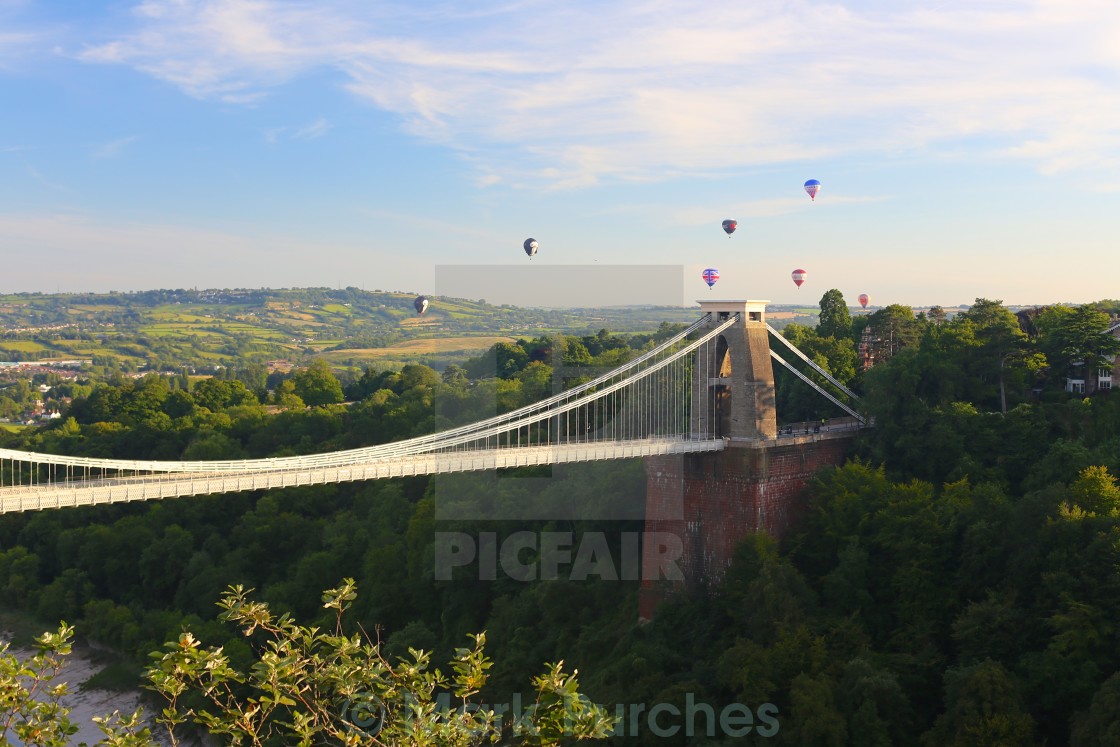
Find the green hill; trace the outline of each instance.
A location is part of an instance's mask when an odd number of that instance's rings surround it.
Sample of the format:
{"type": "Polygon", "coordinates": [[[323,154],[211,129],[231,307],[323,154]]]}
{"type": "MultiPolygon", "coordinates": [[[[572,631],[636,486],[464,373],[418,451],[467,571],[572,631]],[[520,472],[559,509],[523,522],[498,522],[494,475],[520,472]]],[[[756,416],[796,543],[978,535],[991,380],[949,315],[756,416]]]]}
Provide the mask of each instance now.
{"type": "Polygon", "coordinates": [[[365,360],[449,360],[462,357],[493,342],[403,345],[416,340],[474,337],[529,337],[555,332],[584,335],[605,328],[618,332],[649,332],[663,323],[689,322],[697,317],[695,308],[665,307],[633,307],[602,309],[530,309],[431,296],[432,306],[422,318],[412,309],[412,293],[316,288],[298,289],[248,289],[168,290],[99,294],[13,294],[0,296],[0,360],[92,359],[97,366],[168,369],[287,360],[298,363],[327,352],[332,363],[358,365],[365,360]]]}

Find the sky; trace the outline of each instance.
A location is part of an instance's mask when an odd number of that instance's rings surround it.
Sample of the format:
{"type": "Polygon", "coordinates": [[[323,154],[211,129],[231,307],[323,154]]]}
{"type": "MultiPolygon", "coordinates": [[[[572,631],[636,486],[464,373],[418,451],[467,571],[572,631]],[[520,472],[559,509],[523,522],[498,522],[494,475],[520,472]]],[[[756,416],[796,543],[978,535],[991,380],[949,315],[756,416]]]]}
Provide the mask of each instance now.
{"type": "Polygon", "coordinates": [[[873,305],[956,306],[986,297],[1012,305],[1091,302],[1120,295],[1120,4],[1113,0],[846,0],[730,0],[385,2],[381,0],[0,0],[0,292],[95,292],[174,288],[346,287],[437,294],[438,268],[471,265],[537,268],[545,285],[549,265],[633,265],[637,280],[660,267],[680,267],[682,304],[713,296],[816,305],[828,289],[839,289],[851,305],[865,292],[873,305]],[[712,290],[700,278],[709,266],[722,276],[712,290]],[[823,184],[814,201],[802,189],[808,178],[823,184]],[[532,261],[521,248],[528,236],[539,242],[532,261]],[[794,268],[808,271],[800,290],[790,280],[794,268]],[[720,228],[726,217],[739,221],[730,238],[720,228]]]}

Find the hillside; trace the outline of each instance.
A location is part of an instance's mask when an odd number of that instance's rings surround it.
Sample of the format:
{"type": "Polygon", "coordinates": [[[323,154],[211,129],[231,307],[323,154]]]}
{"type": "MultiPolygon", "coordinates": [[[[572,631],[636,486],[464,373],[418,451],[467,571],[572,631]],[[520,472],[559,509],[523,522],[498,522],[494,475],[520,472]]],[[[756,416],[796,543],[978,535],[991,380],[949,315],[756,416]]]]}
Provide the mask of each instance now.
{"type": "MultiPolygon", "coordinates": [[[[199,367],[287,360],[296,363],[322,354],[334,365],[358,365],[372,361],[421,361],[438,364],[466,357],[493,344],[496,338],[514,338],[558,332],[584,334],[607,328],[617,332],[651,331],[661,324],[695,320],[695,308],[661,307],[631,307],[600,309],[534,309],[489,305],[484,301],[431,297],[432,306],[422,318],[411,308],[415,295],[398,292],[368,291],[352,288],[181,290],[99,294],[13,294],[0,296],[0,360],[90,359],[96,365],[125,369],[199,367]]],[[[775,313],[776,323],[793,313],[775,313]]],[[[801,311],[810,322],[813,311],[801,311]]]]}

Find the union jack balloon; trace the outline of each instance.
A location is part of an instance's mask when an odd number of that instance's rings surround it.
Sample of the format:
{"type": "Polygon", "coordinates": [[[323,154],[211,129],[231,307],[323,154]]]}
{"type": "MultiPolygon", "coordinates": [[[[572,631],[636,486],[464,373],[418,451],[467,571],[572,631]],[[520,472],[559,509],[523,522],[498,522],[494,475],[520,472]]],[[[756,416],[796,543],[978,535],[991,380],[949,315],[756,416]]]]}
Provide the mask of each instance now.
{"type": "Polygon", "coordinates": [[[710,289],[719,280],[720,276],[718,269],[712,268],[708,268],[702,271],[703,280],[707,283],[710,289]]]}

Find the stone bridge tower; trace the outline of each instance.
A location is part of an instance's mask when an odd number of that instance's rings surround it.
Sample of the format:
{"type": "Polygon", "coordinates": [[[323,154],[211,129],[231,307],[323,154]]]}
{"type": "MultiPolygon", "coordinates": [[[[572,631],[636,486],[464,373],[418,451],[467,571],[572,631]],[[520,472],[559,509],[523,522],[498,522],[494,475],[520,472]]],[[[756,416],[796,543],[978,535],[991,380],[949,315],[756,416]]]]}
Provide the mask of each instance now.
{"type": "Polygon", "coordinates": [[[780,539],[794,526],[804,510],[804,489],[814,472],[826,466],[843,464],[857,431],[817,430],[779,435],[773,371],[765,313],[767,301],[711,301],[700,301],[701,312],[712,312],[712,326],[738,313],[741,320],[723,333],[707,357],[698,361],[693,378],[693,403],[711,405],[694,407],[692,428],[695,433],[715,435],[728,443],[724,451],[646,458],[647,495],[639,617],[648,620],[665,597],[677,590],[717,583],[734,555],[735,546],[750,532],[765,531],[780,539]]]}
{"type": "Polygon", "coordinates": [[[694,386],[711,406],[695,408],[693,412],[693,432],[708,433],[737,442],[777,438],[774,380],[765,315],[766,301],[700,301],[701,312],[713,315],[709,326],[715,326],[738,313],[740,321],[718,337],[716,347],[708,346],[708,359],[700,362],[694,372],[694,386]],[[717,422],[708,422],[710,417],[717,422]]]}

